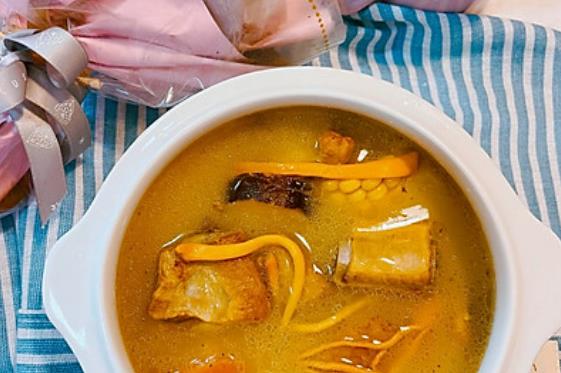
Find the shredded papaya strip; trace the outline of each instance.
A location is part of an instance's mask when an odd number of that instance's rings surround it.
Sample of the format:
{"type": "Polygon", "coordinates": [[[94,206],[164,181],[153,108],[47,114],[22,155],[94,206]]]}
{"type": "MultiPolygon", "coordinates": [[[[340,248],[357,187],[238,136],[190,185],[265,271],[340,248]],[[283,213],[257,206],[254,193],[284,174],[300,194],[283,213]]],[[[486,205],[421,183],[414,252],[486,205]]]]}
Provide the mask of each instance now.
{"type": "Polygon", "coordinates": [[[265,266],[268,278],[269,283],[271,287],[273,294],[277,294],[279,287],[279,264],[273,253],[269,253],[265,259],[265,266]]]}
{"type": "Polygon", "coordinates": [[[390,370],[393,372],[404,372],[408,371],[404,368],[408,367],[408,363],[420,346],[421,340],[430,329],[424,329],[408,344],[407,349],[397,356],[392,361],[390,370]]]}
{"type": "Polygon", "coordinates": [[[370,366],[373,370],[379,364],[381,360],[387,352],[387,350],[383,350],[376,354],[376,355],[373,359],[370,365],[370,366]]]}
{"type": "Polygon", "coordinates": [[[338,372],[343,373],[366,373],[364,372],[372,373],[376,373],[378,372],[367,368],[363,368],[346,364],[344,363],[335,362],[313,361],[307,361],[307,367],[322,371],[338,372]]]}
{"type": "Polygon", "coordinates": [[[221,261],[243,257],[253,253],[262,248],[270,246],[281,246],[288,252],[291,257],[294,266],[292,288],[281,322],[282,326],[286,326],[291,319],[296,309],[299,300],[302,294],[305,277],[305,259],[302,251],[298,244],[286,237],[281,235],[264,235],[241,243],[220,245],[211,245],[189,242],[178,245],[175,249],[176,253],[186,262],[197,261],[221,261]]]}
{"type": "Polygon", "coordinates": [[[338,313],[318,322],[312,323],[293,324],[289,327],[295,331],[305,333],[314,333],[322,331],[334,326],[339,323],[346,319],[369,303],[369,301],[366,297],[356,302],[341,309],[338,313]]]}
{"type": "Polygon", "coordinates": [[[418,328],[411,326],[409,327],[401,327],[391,338],[384,342],[376,344],[371,342],[363,341],[350,341],[346,340],[327,343],[316,348],[309,350],[301,355],[300,358],[303,359],[313,356],[327,350],[341,347],[360,348],[372,350],[384,350],[388,349],[392,347],[396,344],[406,335],[410,332],[418,328]]]}
{"type": "Polygon", "coordinates": [[[418,167],[419,156],[417,152],[411,152],[399,156],[360,163],[350,164],[339,164],[335,165],[329,164],[309,162],[282,163],[268,162],[243,162],[236,164],[235,169],[238,173],[258,173],[284,175],[292,175],[323,178],[330,179],[359,179],[390,178],[405,177],[414,173],[418,167]]]}

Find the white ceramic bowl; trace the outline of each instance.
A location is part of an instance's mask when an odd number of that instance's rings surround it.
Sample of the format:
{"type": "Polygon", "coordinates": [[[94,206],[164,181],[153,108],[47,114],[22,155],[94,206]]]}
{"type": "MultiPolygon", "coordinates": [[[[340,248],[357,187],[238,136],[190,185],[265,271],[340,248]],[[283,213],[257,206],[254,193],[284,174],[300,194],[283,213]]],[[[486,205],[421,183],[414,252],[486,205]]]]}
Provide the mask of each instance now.
{"type": "Polygon", "coordinates": [[[338,70],[318,68],[285,68],[250,74],[224,82],[195,95],[164,115],[140,136],[114,167],[83,219],[52,248],[47,258],[43,286],[44,305],[49,318],[66,339],[86,372],[127,372],[132,370],[122,343],[116,314],[114,284],[120,244],[130,216],[144,191],[165,165],[195,139],[229,119],[268,108],[291,105],[318,105],[344,109],[377,119],[405,134],[431,153],[459,183],[479,216],[492,249],[496,274],[496,307],[491,336],[480,370],[484,372],[527,373],[534,357],[543,343],[561,324],[561,243],[551,231],[530,215],[492,161],[458,125],[425,101],[393,85],[364,75],[338,70]]]}

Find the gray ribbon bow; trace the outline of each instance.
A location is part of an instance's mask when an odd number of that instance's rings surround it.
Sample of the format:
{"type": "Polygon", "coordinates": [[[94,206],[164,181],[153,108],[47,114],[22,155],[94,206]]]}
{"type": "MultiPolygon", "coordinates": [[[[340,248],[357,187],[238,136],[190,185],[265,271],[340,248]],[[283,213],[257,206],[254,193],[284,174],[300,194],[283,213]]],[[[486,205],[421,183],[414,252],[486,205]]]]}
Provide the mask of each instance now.
{"type": "Polygon", "coordinates": [[[81,154],[91,143],[90,131],[87,119],[79,104],[85,93],[74,81],[87,64],[87,56],[78,42],[64,29],[53,27],[43,31],[25,30],[6,35],[0,48],[0,113],[7,113],[15,123],[22,140],[30,165],[31,176],[42,222],[46,220],[66,193],[66,182],[63,166],[81,154]]]}

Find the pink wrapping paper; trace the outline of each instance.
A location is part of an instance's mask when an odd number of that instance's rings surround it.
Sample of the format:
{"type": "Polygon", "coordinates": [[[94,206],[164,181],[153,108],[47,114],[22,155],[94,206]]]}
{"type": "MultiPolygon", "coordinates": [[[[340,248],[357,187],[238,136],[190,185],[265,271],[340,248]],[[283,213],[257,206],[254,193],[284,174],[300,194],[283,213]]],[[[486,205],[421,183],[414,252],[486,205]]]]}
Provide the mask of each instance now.
{"type": "Polygon", "coordinates": [[[28,160],[22,144],[21,139],[13,123],[11,122],[6,122],[0,125],[0,200],[3,199],[24,175],[27,171],[29,167],[28,160]]]}
{"type": "MultiPolygon", "coordinates": [[[[252,0],[206,0],[211,4],[209,9],[203,0],[103,0],[89,1],[57,0],[31,0],[32,7],[61,8],[70,9],[85,15],[85,24],[67,26],[87,52],[91,69],[104,75],[102,91],[136,101],[153,105],[170,104],[204,88],[231,77],[263,68],[265,67],[250,63],[243,53],[262,48],[273,48],[285,52],[286,48],[305,40],[322,39],[317,24],[311,21],[309,3],[302,0],[263,0],[259,3],[252,0]],[[216,16],[222,19],[221,28],[215,21],[216,16]],[[254,17],[247,20],[248,14],[254,17]]],[[[28,160],[13,124],[0,125],[0,201],[28,170],[28,160]]],[[[440,11],[462,11],[470,4],[472,0],[394,0],[393,3],[440,11]]],[[[16,18],[10,23],[22,26],[21,14],[32,21],[37,17],[30,9],[28,0],[0,0],[0,16],[9,14],[16,18]]],[[[316,4],[323,15],[322,22],[327,30],[332,30],[340,20],[331,0],[316,0],[316,4]]],[[[353,13],[371,4],[373,0],[338,0],[343,14],[353,13]]],[[[320,52],[324,46],[312,43],[301,49],[320,52]]]]}
{"type": "Polygon", "coordinates": [[[468,8],[475,0],[392,0],[391,3],[412,7],[420,9],[436,11],[441,12],[462,12],[468,8]]]}

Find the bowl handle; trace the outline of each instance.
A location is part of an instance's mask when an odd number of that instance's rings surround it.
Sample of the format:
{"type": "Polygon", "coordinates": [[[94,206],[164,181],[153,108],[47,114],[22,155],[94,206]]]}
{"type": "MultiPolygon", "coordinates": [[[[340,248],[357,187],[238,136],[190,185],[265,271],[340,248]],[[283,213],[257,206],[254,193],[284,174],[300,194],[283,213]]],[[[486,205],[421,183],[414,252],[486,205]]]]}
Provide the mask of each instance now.
{"type": "Polygon", "coordinates": [[[95,372],[110,371],[106,362],[101,360],[106,356],[100,335],[100,325],[95,312],[97,305],[93,297],[94,292],[93,269],[95,265],[95,248],[87,226],[82,220],[73,230],[62,237],[52,248],[47,255],[43,277],[43,302],[46,313],[50,320],[65,339],[78,359],[84,372],[95,372]]]}
{"type": "Polygon", "coordinates": [[[515,233],[515,244],[521,259],[519,263],[519,270],[522,275],[520,282],[520,303],[516,305],[519,311],[516,321],[516,330],[520,330],[520,334],[514,335],[514,349],[509,359],[512,365],[508,372],[526,372],[530,371],[530,365],[544,343],[551,336],[561,327],[561,241],[549,228],[528,213],[524,213],[523,222],[515,233]]]}

